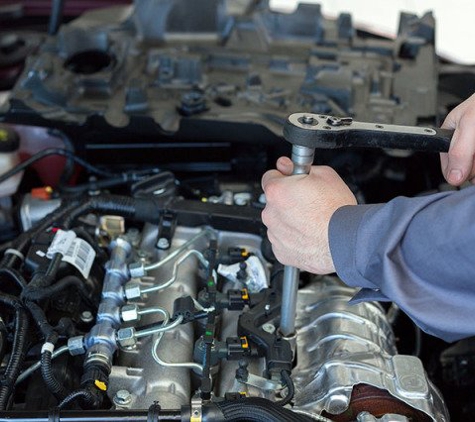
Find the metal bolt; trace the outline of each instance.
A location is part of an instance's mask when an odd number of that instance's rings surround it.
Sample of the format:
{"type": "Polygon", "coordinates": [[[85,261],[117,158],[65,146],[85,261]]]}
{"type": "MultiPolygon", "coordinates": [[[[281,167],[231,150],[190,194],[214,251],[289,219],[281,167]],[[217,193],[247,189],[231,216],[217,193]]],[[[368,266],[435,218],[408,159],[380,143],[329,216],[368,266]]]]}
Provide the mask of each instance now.
{"type": "Polygon", "coordinates": [[[160,249],[168,249],[170,247],[170,243],[168,239],[163,237],[159,239],[157,243],[157,247],[160,249]]]}
{"type": "Polygon", "coordinates": [[[94,319],[94,318],[93,314],[89,311],[83,311],[80,316],[81,321],[85,323],[89,323],[93,321],[94,319]]]}
{"type": "Polygon", "coordinates": [[[84,343],[84,336],[78,336],[74,337],[69,337],[68,342],[69,353],[73,356],[84,354],[86,350],[84,343]]]}
{"type": "Polygon", "coordinates": [[[132,399],[132,397],[131,393],[127,390],[123,389],[124,390],[118,390],[115,395],[113,399],[114,403],[121,406],[125,406],[131,403],[132,399]]]}
{"type": "Polygon", "coordinates": [[[127,230],[126,235],[127,238],[134,247],[138,247],[140,243],[140,231],[136,228],[131,228],[127,230]]]}
{"type": "Polygon", "coordinates": [[[302,115],[302,123],[306,124],[310,124],[310,125],[314,123],[315,121],[315,120],[312,116],[308,115],[304,115],[303,117],[302,115]]]}
{"type": "Polygon", "coordinates": [[[121,316],[123,321],[125,322],[132,321],[136,321],[140,319],[139,310],[138,306],[135,304],[127,304],[129,305],[124,305],[121,309],[121,316]]]}
{"type": "Polygon", "coordinates": [[[145,267],[143,263],[141,262],[134,262],[136,263],[131,263],[129,266],[129,271],[131,278],[138,278],[142,277],[146,275],[145,267]]]}
{"type": "Polygon", "coordinates": [[[375,418],[375,417],[368,412],[366,411],[362,411],[364,412],[360,412],[357,416],[357,422],[368,422],[377,420],[375,418]]]}
{"type": "Polygon", "coordinates": [[[349,404],[349,398],[346,396],[342,394],[333,394],[329,399],[328,406],[328,410],[332,413],[338,414],[341,413],[346,410],[349,404]]]}
{"type": "Polygon", "coordinates": [[[276,327],[272,324],[268,323],[262,325],[262,329],[266,332],[272,334],[276,331],[276,327]]]}

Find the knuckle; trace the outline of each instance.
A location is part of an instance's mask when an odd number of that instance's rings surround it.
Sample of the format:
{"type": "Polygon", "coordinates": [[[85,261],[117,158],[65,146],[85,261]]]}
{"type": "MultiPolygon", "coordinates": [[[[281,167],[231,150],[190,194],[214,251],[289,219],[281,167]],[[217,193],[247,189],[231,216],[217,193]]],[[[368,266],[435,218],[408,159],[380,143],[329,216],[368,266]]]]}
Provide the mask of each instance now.
{"type": "Polygon", "coordinates": [[[268,226],[270,221],[269,210],[268,206],[267,206],[262,210],[261,215],[261,219],[264,225],[268,226]]]}
{"type": "Polygon", "coordinates": [[[264,190],[266,198],[266,202],[269,203],[276,202],[280,195],[280,191],[281,191],[279,184],[272,180],[266,184],[264,190]]]}
{"type": "Polygon", "coordinates": [[[472,160],[473,153],[469,153],[474,149],[475,145],[471,146],[471,145],[466,146],[466,142],[462,141],[458,141],[453,144],[449,151],[449,157],[450,161],[463,162],[468,162],[472,160]]]}

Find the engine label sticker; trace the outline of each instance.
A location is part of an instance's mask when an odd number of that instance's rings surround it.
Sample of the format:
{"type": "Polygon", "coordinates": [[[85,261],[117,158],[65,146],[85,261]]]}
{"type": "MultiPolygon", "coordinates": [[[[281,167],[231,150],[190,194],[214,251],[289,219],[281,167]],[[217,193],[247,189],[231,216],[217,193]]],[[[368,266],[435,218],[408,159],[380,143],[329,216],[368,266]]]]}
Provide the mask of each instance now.
{"type": "Polygon", "coordinates": [[[70,263],[72,265],[80,271],[84,278],[88,278],[96,253],[93,248],[89,243],[82,239],[76,237],[72,242],[69,248],[63,258],[62,261],[70,263]]]}
{"type": "Polygon", "coordinates": [[[54,238],[48,250],[46,256],[50,259],[57,253],[61,253],[64,257],[72,244],[77,235],[72,231],[68,231],[58,230],[56,233],[54,238]]]}

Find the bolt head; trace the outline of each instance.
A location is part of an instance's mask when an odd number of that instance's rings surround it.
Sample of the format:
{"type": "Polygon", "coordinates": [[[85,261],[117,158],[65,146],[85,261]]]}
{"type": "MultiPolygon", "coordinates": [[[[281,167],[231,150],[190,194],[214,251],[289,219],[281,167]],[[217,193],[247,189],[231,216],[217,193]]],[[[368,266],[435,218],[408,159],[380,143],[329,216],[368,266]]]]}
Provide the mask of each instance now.
{"type": "Polygon", "coordinates": [[[74,337],[71,337],[68,341],[68,345],[69,353],[73,356],[84,354],[86,350],[84,343],[84,336],[78,336],[74,337]]]}
{"type": "Polygon", "coordinates": [[[328,410],[332,413],[339,414],[345,411],[347,408],[349,404],[349,398],[346,396],[342,394],[334,394],[330,396],[328,400],[327,405],[328,410]]]}
{"type": "Polygon", "coordinates": [[[135,330],[133,327],[128,327],[130,328],[124,328],[117,331],[117,342],[123,347],[128,347],[136,345],[135,330]]]}
{"type": "Polygon", "coordinates": [[[94,319],[94,318],[93,314],[89,311],[83,311],[80,316],[81,321],[82,321],[85,323],[89,323],[93,321],[94,319]]]}
{"type": "Polygon", "coordinates": [[[138,283],[134,282],[130,282],[126,284],[124,289],[125,295],[128,300],[139,298],[141,295],[141,291],[140,286],[138,283]]]}
{"type": "Polygon", "coordinates": [[[263,323],[262,329],[266,332],[272,334],[276,331],[276,327],[272,324],[268,323],[264,324],[263,323]]]}
{"type": "Polygon", "coordinates": [[[157,243],[157,247],[160,249],[168,249],[170,247],[170,243],[168,239],[163,237],[159,239],[157,243]]]}
{"type": "Polygon", "coordinates": [[[132,321],[136,321],[140,319],[140,315],[138,313],[138,306],[134,304],[128,304],[130,305],[126,305],[121,308],[121,316],[123,321],[126,322],[132,321]]]}
{"type": "Polygon", "coordinates": [[[138,278],[142,277],[146,275],[145,267],[143,263],[141,262],[136,262],[129,265],[129,271],[131,278],[138,278]]]}
{"type": "Polygon", "coordinates": [[[118,390],[115,395],[113,400],[116,404],[121,405],[126,405],[130,404],[132,400],[132,396],[130,392],[129,391],[124,389],[125,390],[118,390]]]}

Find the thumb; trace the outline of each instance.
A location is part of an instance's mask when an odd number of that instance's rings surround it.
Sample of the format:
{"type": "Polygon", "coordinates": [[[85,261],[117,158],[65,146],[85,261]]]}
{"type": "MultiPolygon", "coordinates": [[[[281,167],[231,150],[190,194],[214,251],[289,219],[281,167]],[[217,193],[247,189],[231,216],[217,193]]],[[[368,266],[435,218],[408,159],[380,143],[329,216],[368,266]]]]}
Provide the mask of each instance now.
{"type": "Polygon", "coordinates": [[[475,144],[474,140],[475,136],[475,125],[470,120],[464,120],[459,123],[455,130],[449,150],[448,154],[441,156],[441,165],[444,176],[450,184],[457,186],[461,184],[470,177],[473,165],[475,152],[475,144]]]}
{"type": "Polygon", "coordinates": [[[283,156],[278,159],[276,164],[277,170],[278,170],[283,174],[287,176],[292,174],[294,165],[293,164],[292,160],[288,157],[283,156]]]}

